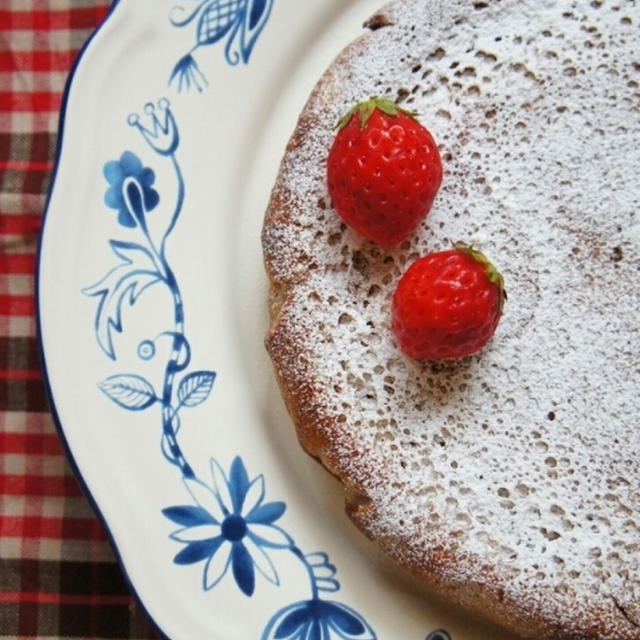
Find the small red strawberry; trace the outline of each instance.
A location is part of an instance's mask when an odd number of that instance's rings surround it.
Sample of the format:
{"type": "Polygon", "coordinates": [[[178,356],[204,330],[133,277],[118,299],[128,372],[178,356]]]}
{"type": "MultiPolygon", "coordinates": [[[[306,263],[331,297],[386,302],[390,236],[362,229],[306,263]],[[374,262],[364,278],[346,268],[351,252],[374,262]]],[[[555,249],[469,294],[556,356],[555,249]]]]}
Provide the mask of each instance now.
{"type": "Polygon", "coordinates": [[[327,168],[328,190],[334,206],[344,222],[370,240],[385,246],[397,244],[408,237],[428,213],[442,180],[442,164],[436,143],[430,133],[412,115],[387,99],[372,98],[353,107],[340,122],[338,132],[329,153],[327,168]]]}
{"type": "Polygon", "coordinates": [[[484,347],[494,333],[502,313],[506,294],[502,276],[480,251],[457,243],[453,249],[431,253],[415,261],[408,269],[398,283],[392,302],[392,329],[398,345],[403,352],[416,359],[456,359],[475,352],[484,347]]]}

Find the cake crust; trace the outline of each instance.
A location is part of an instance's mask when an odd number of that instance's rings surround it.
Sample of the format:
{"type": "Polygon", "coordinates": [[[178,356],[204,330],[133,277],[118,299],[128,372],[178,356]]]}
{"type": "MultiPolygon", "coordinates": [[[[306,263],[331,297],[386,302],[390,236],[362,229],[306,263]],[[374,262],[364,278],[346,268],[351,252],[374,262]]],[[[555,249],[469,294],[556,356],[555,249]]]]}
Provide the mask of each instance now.
{"type": "Polygon", "coordinates": [[[454,601],[529,639],[640,640],[640,439],[637,424],[640,365],[638,334],[640,244],[638,167],[640,163],[640,66],[631,44],[640,16],[635,2],[543,2],[505,0],[498,2],[399,0],[384,7],[366,25],[365,33],[340,53],[313,90],[287,146],[264,220],[262,245],[270,286],[271,325],[265,343],[301,445],[344,484],[346,513],[363,532],[416,577],[454,601]],[[431,213],[409,241],[386,250],[358,237],[339,221],[326,192],[325,161],[332,137],[331,127],[354,102],[378,93],[416,109],[441,146],[445,177],[431,213]],[[398,278],[413,259],[456,240],[472,242],[489,254],[505,277],[509,298],[497,335],[483,353],[452,363],[417,363],[398,352],[389,329],[391,296],[398,278]]]}

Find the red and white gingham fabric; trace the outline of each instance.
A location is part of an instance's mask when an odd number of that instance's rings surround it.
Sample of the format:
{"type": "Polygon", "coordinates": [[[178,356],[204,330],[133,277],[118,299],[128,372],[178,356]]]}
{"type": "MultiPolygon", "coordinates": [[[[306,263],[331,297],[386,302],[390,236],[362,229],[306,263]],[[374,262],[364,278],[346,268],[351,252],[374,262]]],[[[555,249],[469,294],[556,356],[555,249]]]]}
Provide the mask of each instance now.
{"type": "Polygon", "coordinates": [[[47,406],[38,352],[34,314],[34,275],[38,236],[55,153],[59,111],[65,82],[78,50],[107,13],[109,0],[0,0],[0,640],[75,638],[156,638],[146,619],[134,603],[103,532],[68,465],[47,406]]]}

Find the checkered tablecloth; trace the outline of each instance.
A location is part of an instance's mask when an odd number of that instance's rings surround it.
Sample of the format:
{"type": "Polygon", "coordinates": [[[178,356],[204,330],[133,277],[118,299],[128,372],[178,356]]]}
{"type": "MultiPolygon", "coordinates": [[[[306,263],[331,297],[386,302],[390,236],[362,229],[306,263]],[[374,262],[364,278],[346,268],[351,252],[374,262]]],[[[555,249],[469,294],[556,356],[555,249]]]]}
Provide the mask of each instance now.
{"type": "Polygon", "coordinates": [[[0,640],[73,638],[156,638],[131,596],[105,536],[67,462],[49,412],[40,368],[34,314],[34,272],[39,231],[55,153],[59,109],[66,79],[77,52],[108,11],[109,0],[0,0],[0,640]]]}

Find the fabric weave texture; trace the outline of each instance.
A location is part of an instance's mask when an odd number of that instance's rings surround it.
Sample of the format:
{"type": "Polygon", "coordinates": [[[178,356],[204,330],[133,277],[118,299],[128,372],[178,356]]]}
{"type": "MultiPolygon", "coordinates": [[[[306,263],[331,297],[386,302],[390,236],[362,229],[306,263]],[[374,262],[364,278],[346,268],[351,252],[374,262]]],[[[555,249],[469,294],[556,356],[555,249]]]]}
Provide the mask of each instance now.
{"type": "Polygon", "coordinates": [[[48,407],[36,335],[34,287],[38,238],[55,156],[59,114],[65,83],[80,49],[107,14],[109,0],[0,0],[0,640],[75,638],[144,640],[157,637],[129,590],[103,530],[68,463],[48,407]]]}

